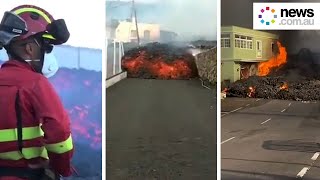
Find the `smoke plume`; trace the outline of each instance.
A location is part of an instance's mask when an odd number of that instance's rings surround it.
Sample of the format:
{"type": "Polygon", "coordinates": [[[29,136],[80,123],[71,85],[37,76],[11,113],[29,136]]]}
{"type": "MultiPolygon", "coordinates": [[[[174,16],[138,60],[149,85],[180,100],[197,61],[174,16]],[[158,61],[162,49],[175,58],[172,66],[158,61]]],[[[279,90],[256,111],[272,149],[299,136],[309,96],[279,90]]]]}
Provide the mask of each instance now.
{"type": "MultiPolygon", "coordinates": [[[[226,26],[233,25],[248,28],[253,28],[252,22],[253,16],[252,17],[253,11],[253,2],[271,2],[267,0],[221,0],[221,22],[222,26],[226,26]]],[[[300,30],[298,31],[268,31],[273,33],[280,34],[280,39],[282,43],[287,49],[288,54],[296,54],[303,48],[311,49],[310,50],[315,53],[320,53],[320,48],[318,45],[320,41],[320,33],[316,31],[310,30],[300,30]]],[[[271,1],[274,2],[313,2],[320,3],[320,0],[283,0],[279,1],[271,1]]]]}
{"type": "MultiPolygon", "coordinates": [[[[216,40],[216,30],[217,22],[216,24],[217,8],[217,0],[203,0],[199,1],[189,0],[154,0],[150,3],[149,0],[141,0],[136,2],[137,13],[137,17],[139,22],[153,23],[158,23],[163,30],[167,30],[176,32],[184,40],[196,40],[201,39],[212,40],[216,40]]],[[[116,5],[120,3],[116,1],[107,1],[107,19],[115,18],[116,19],[126,19],[130,17],[131,13],[131,4],[127,2],[127,5],[116,5]]]]}

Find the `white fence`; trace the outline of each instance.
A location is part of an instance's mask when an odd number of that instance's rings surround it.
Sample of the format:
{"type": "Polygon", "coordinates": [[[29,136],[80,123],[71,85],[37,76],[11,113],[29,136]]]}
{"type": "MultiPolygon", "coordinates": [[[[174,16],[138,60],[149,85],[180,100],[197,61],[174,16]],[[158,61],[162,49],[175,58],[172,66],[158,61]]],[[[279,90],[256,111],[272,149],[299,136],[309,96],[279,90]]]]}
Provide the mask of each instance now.
{"type": "Polygon", "coordinates": [[[121,60],[124,54],[124,50],[123,43],[120,41],[114,40],[110,43],[109,41],[109,44],[107,39],[107,48],[106,46],[107,52],[106,50],[107,56],[107,74],[106,72],[107,76],[106,79],[108,79],[122,72],[121,65],[121,60]]]}

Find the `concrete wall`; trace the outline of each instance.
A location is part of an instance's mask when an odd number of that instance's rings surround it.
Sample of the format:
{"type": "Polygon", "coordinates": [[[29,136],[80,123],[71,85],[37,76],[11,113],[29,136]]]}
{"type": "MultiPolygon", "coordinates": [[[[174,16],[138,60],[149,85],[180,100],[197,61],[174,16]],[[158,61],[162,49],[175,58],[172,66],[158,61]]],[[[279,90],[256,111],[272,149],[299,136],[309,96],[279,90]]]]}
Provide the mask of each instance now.
{"type": "Polygon", "coordinates": [[[240,72],[241,68],[239,63],[232,61],[225,61],[221,63],[221,82],[228,81],[230,81],[232,83],[238,80],[240,80],[240,72]]]}
{"type": "Polygon", "coordinates": [[[234,79],[230,82],[236,82],[234,81],[240,80],[240,75],[241,67],[239,63],[235,63],[234,66],[234,70],[233,68],[234,72],[234,77],[233,75],[234,79]]]}
{"type": "Polygon", "coordinates": [[[234,69],[235,65],[234,61],[226,61],[221,63],[221,80],[222,82],[226,80],[230,80],[232,83],[234,80],[235,73],[234,69]]]}
{"type": "Polygon", "coordinates": [[[212,49],[207,50],[196,55],[195,59],[199,75],[202,80],[207,81],[214,85],[216,85],[217,79],[217,50],[216,48],[212,48],[212,49]]]}

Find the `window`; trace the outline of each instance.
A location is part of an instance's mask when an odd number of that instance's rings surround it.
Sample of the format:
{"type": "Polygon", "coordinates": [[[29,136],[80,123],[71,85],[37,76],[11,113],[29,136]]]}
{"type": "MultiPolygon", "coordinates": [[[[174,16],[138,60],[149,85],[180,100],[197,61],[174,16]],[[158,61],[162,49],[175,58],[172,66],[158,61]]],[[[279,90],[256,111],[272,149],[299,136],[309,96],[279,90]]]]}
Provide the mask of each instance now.
{"type": "Polygon", "coordinates": [[[251,49],[252,51],[253,47],[253,40],[252,40],[253,38],[248,36],[236,35],[235,36],[235,46],[236,48],[247,49],[251,49]]]}
{"type": "Polygon", "coordinates": [[[222,34],[221,37],[221,47],[223,48],[227,48],[231,47],[230,34],[222,34]]]}
{"type": "Polygon", "coordinates": [[[137,37],[137,31],[135,30],[131,30],[131,37],[137,37]]]}

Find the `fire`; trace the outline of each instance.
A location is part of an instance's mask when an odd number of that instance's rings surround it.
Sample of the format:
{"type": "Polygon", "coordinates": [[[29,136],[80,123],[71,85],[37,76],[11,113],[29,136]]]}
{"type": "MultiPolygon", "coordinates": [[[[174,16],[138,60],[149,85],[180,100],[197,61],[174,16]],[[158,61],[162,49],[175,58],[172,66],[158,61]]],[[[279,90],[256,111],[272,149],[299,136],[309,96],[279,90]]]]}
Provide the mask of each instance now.
{"type": "Polygon", "coordinates": [[[197,72],[195,63],[194,58],[192,55],[185,52],[184,54],[179,52],[171,52],[175,50],[173,49],[171,50],[165,49],[164,45],[154,44],[156,45],[149,45],[149,48],[143,47],[139,50],[134,49],[123,57],[122,64],[123,69],[127,71],[128,77],[141,78],[171,79],[189,79],[193,78],[197,76],[197,72]]]}
{"type": "Polygon", "coordinates": [[[247,95],[249,96],[247,97],[251,97],[250,98],[254,96],[255,90],[255,88],[251,86],[248,88],[249,91],[247,95]]]}
{"type": "Polygon", "coordinates": [[[280,88],[280,90],[288,90],[288,83],[285,82],[280,88]]]}
{"type": "Polygon", "coordinates": [[[268,60],[268,61],[260,63],[258,69],[258,75],[261,76],[265,76],[269,74],[272,69],[277,68],[286,63],[287,61],[287,55],[286,48],[282,46],[280,42],[277,42],[278,50],[279,48],[279,53],[275,56],[268,60]]]}

